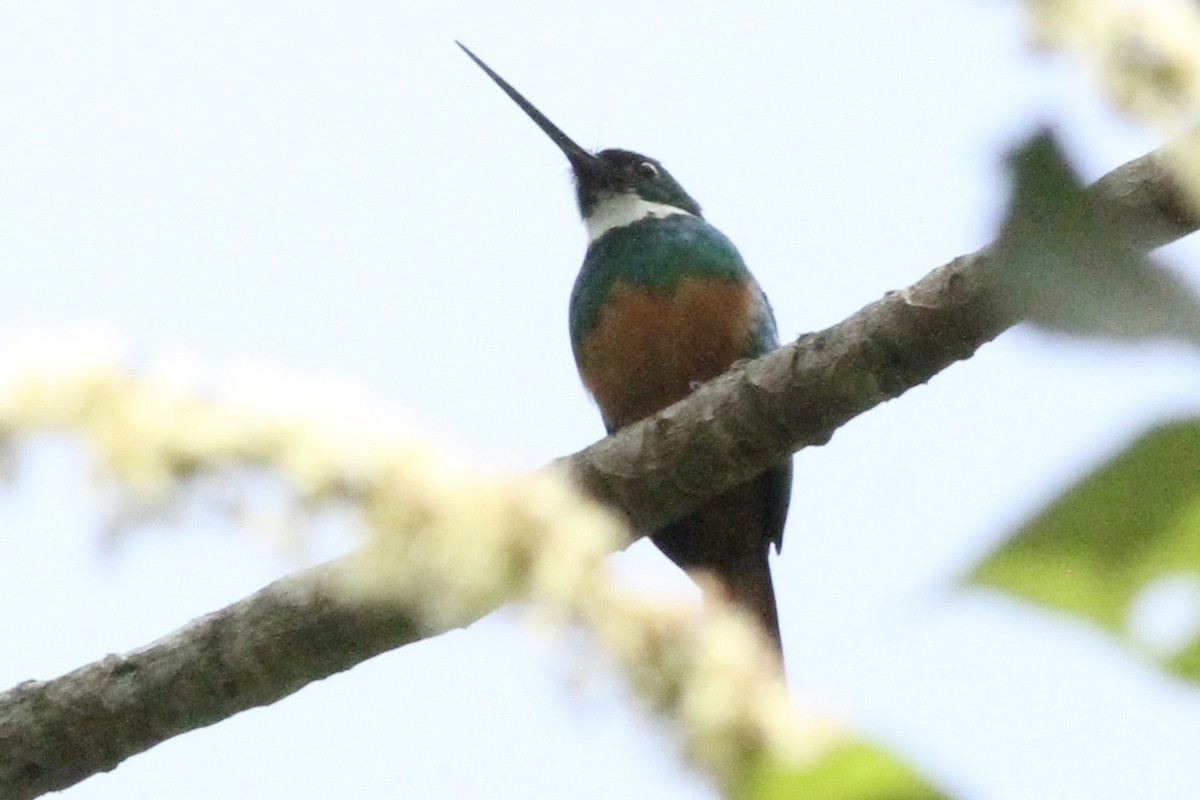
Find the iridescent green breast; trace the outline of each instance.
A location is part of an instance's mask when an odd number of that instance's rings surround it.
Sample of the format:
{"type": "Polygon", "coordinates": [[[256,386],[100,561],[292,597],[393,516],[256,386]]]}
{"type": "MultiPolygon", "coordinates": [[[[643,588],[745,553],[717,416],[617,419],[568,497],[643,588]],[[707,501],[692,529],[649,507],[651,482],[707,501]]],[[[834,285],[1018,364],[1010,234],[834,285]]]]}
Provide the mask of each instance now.
{"type": "Polygon", "coordinates": [[[598,403],[610,431],[636,421],[684,397],[696,383],[706,381],[727,370],[735,360],[757,356],[777,346],[775,327],[769,306],[731,241],[697,216],[675,215],[665,218],[648,218],[610,231],[591,245],[571,296],[570,319],[573,350],[582,379],[598,403]]]}
{"type": "Polygon", "coordinates": [[[607,232],[589,247],[572,293],[570,303],[570,330],[573,343],[578,344],[594,328],[600,310],[610,298],[614,284],[619,281],[659,294],[670,293],[683,278],[713,278],[743,283],[750,275],[734,244],[717,229],[698,217],[686,214],[678,214],[663,218],[647,218],[607,232]]]}

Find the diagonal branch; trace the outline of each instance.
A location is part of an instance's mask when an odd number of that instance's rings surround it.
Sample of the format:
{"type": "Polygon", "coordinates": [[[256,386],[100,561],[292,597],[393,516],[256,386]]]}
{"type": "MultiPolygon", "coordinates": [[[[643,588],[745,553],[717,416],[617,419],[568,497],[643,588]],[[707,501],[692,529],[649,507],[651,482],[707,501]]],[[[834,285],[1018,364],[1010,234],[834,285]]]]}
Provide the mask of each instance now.
{"type": "MultiPolygon", "coordinates": [[[[594,497],[623,511],[636,530],[652,529],[726,488],[743,481],[803,447],[823,444],[848,420],[923,383],[954,362],[965,359],[1017,321],[992,304],[989,247],[940,267],[907,289],[891,293],[833,327],[800,339],[701,388],[686,400],[558,462],[594,497]]],[[[332,586],[347,563],[342,559],[286,577],[137,651],[108,657],[50,681],[28,681],[0,695],[0,797],[22,800],[66,787],[174,736],[276,700],[372,656],[434,634],[399,612],[355,604],[332,586]]],[[[1200,229],[1200,219],[1164,165],[1165,148],[1115,169],[1087,190],[1108,217],[1147,250],[1200,229]]]]}

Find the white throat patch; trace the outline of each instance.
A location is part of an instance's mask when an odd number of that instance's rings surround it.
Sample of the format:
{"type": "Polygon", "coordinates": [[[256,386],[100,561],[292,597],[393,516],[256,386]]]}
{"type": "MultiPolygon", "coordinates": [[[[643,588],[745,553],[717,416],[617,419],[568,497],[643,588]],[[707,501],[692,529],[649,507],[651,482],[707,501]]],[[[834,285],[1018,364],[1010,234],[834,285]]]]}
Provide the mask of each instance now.
{"type": "Polygon", "coordinates": [[[621,227],[648,217],[664,218],[673,215],[680,214],[692,216],[689,212],[674,206],[645,200],[633,193],[622,193],[609,196],[597,203],[585,220],[590,245],[611,229],[621,227]]]}

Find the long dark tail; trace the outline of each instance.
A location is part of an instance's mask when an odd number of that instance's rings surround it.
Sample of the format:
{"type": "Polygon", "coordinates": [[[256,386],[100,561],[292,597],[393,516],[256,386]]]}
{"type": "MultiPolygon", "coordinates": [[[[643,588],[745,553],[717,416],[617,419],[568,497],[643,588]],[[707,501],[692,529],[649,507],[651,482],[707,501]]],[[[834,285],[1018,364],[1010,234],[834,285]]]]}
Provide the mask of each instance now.
{"type": "Polygon", "coordinates": [[[784,662],[784,646],[779,631],[779,614],[775,608],[775,590],[771,582],[767,554],[772,544],[779,546],[787,512],[787,500],[792,488],[791,461],[714,498],[651,536],[656,546],[678,565],[690,573],[706,573],[720,585],[721,593],[744,608],[762,626],[762,630],[778,652],[780,668],[784,662]]]}
{"type": "Polygon", "coordinates": [[[783,661],[782,641],[773,584],[769,568],[767,552],[765,548],[756,553],[752,552],[742,554],[738,560],[716,564],[709,567],[727,598],[744,609],[757,621],[777,652],[782,667],[783,661]]]}
{"type": "Polygon", "coordinates": [[[745,608],[753,619],[758,620],[766,636],[776,647],[782,664],[782,644],[774,591],[768,561],[769,548],[781,542],[791,484],[790,461],[708,501],[692,512],[655,533],[651,538],[661,551],[679,566],[690,573],[706,573],[716,579],[726,597],[745,608]]]}

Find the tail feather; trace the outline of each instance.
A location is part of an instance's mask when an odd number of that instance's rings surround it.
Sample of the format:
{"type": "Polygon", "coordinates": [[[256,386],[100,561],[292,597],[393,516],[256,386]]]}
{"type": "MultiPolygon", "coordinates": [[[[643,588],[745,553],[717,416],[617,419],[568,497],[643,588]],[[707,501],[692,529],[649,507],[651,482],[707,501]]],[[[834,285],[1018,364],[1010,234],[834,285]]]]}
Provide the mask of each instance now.
{"type": "Polygon", "coordinates": [[[791,463],[787,462],[746,483],[713,498],[692,512],[653,534],[651,538],[660,550],[685,571],[710,575],[725,596],[745,609],[760,624],[765,635],[775,646],[782,666],[782,644],[774,591],[768,561],[768,552],[773,542],[777,547],[781,539],[791,482],[791,463]]]}
{"type": "Polygon", "coordinates": [[[712,565],[709,569],[716,579],[718,590],[729,600],[746,611],[758,624],[776,651],[782,666],[783,660],[783,648],[776,602],[768,561],[767,551],[763,549],[757,553],[748,553],[735,562],[712,565]]]}

